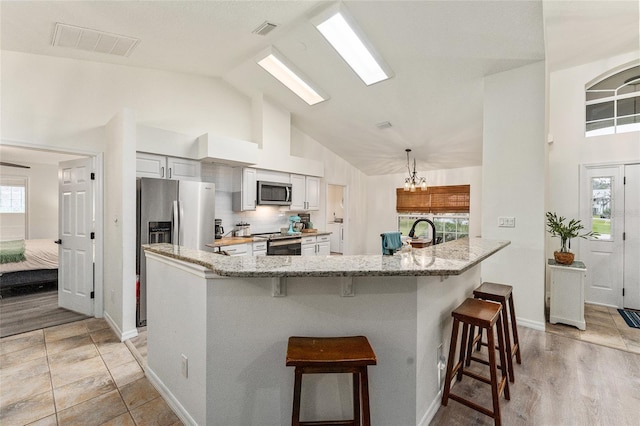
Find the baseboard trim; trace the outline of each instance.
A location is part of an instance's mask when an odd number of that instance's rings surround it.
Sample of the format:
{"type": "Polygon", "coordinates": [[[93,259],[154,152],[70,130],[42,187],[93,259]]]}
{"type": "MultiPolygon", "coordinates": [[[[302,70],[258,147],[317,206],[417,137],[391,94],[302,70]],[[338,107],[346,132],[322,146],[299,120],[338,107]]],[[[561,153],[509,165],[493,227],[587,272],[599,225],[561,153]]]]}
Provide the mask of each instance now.
{"type": "Polygon", "coordinates": [[[107,322],[116,335],[120,340],[122,342],[137,336],[138,334],[136,327],[132,330],[125,332],[121,330],[113,319],[108,312],[104,312],[104,318],[107,322]]]}
{"type": "Polygon", "coordinates": [[[440,390],[436,396],[436,397],[432,402],[420,421],[419,420],[418,426],[428,426],[435,416],[439,408],[440,408],[442,395],[442,390],[440,390]]]}
{"type": "Polygon", "coordinates": [[[147,366],[145,373],[149,381],[159,393],[180,419],[185,425],[193,426],[197,426],[197,424],[187,411],[164,384],[148,365],[147,366]]]}
{"type": "Polygon", "coordinates": [[[544,332],[545,330],[545,323],[543,322],[533,321],[522,318],[517,318],[517,322],[518,326],[521,326],[544,332]]]}

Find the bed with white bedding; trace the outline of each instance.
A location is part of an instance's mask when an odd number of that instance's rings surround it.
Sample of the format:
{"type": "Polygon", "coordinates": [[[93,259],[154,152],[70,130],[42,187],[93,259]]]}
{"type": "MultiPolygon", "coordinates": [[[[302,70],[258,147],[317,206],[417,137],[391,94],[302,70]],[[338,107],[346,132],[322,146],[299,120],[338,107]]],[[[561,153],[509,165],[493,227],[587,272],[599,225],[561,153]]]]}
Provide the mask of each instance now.
{"type": "Polygon", "coordinates": [[[33,240],[25,240],[24,260],[19,262],[0,263],[0,290],[4,291],[13,288],[31,285],[40,285],[52,283],[57,283],[58,273],[58,246],[53,240],[47,239],[37,239],[33,240]]]}

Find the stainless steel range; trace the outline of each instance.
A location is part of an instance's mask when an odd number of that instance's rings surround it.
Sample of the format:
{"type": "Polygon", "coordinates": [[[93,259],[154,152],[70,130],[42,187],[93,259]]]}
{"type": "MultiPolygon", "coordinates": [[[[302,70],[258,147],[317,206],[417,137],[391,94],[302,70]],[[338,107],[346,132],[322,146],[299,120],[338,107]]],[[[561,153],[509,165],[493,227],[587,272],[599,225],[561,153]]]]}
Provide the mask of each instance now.
{"type": "Polygon", "coordinates": [[[260,234],[253,234],[254,239],[263,239],[267,240],[267,255],[284,255],[288,256],[301,255],[301,244],[302,240],[301,235],[293,235],[278,233],[264,233],[260,234]]]}

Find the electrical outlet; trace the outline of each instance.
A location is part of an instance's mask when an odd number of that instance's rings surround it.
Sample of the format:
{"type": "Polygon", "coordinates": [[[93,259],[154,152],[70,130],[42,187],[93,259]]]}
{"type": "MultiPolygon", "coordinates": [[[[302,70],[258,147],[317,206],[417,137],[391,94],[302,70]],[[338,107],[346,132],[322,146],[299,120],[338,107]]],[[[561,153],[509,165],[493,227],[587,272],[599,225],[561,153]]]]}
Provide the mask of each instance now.
{"type": "Polygon", "coordinates": [[[188,359],[186,355],[182,354],[181,355],[181,365],[182,375],[186,378],[188,378],[188,359]]]}

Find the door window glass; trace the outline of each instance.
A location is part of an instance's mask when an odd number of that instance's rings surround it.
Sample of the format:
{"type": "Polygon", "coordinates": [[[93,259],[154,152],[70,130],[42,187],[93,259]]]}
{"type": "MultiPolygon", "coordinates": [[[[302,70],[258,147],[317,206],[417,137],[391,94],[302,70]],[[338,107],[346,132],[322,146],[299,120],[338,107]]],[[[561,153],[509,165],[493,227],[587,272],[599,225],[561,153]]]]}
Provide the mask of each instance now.
{"type": "Polygon", "coordinates": [[[613,181],[613,177],[593,177],[591,180],[592,196],[592,231],[600,233],[599,240],[612,240],[612,217],[611,213],[613,205],[612,193],[613,181]]]}

